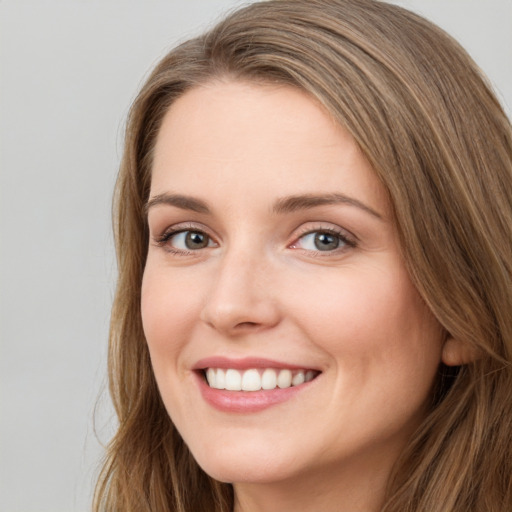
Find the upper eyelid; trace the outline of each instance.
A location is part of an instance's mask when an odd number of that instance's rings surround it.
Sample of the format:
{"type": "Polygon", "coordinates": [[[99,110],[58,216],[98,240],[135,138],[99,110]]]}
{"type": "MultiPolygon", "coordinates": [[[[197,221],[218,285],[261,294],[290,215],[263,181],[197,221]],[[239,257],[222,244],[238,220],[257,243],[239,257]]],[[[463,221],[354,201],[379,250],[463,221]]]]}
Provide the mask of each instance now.
{"type": "MultiPolygon", "coordinates": [[[[310,236],[316,233],[325,233],[332,236],[336,237],[342,242],[344,246],[352,247],[356,247],[358,242],[340,232],[332,230],[328,230],[322,229],[324,230],[316,230],[308,231],[294,239],[296,240],[289,245],[293,246],[301,240],[308,236],[310,236]]],[[[337,249],[334,251],[325,251],[328,252],[335,252],[337,249]]]]}
{"type": "Polygon", "coordinates": [[[200,232],[204,233],[212,238],[215,238],[215,235],[213,235],[211,230],[206,226],[200,223],[181,222],[181,223],[174,224],[167,226],[164,230],[159,230],[152,236],[162,237],[168,234],[171,235],[187,231],[200,232]]]}
{"type": "MultiPolygon", "coordinates": [[[[334,234],[353,242],[355,244],[359,243],[358,237],[348,230],[336,224],[330,222],[314,221],[309,221],[303,223],[293,231],[289,238],[291,241],[286,244],[289,245],[295,242],[302,237],[315,232],[326,232],[334,234]]],[[[201,222],[185,221],[169,225],[164,229],[152,234],[152,238],[158,241],[182,232],[189,231],[193,231],[201,232],[210,237],[215,243],[219,243],[220,238],[214,231],[201,222]]]]}
{"type": "Polygon", "coordinates": [[[327,232],[339,235],[355,242],[359,242],[359,238],[353,233],[345,228],[343,228],[339,225],[328,222],[322,223],[324,222],[313,222],[311,226],[307,226],[308,223],[304,223],[299,229],[299,233],[294,235],[296,239],[311,233],[318,232],[327,232]]]}
{"type": "Polygon", "coordinates": [[[185,226],[181,227],[179,224],[170,226],[163,230],[160,235],[152,235],[152,238],[156,246],[166,250],[177,255],[190,256],[194,255],[199,256],[203,249],[206,249],[207,247],[196,249],[181,249],[172,247],[171,239],[178,235],[188,232],[197,232],[206,235],[216,246],[218,243],[205,229],[198,229],[194,226],[185,226]]]}

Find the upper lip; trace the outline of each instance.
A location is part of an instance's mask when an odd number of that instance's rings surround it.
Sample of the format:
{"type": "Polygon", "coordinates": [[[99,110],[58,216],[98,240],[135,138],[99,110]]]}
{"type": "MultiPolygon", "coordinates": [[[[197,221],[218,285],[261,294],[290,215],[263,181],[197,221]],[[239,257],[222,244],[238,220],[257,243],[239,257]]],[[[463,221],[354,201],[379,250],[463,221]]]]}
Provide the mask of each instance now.
{"type": "Polygon", "coordinates": [[[305,369],[308,370],[318,370],[318,368],[312,367],[309,365],[293,364],[281,361],[274,360],[266,358],[258,357],[230,358],[222,356],[213,356],[201,359],[195,363],[192,369],[195,370],[203,370],[207,368],[212,368],[233,369],[244,370],[258,368],[277,368],[295,370],[305,369]]]}

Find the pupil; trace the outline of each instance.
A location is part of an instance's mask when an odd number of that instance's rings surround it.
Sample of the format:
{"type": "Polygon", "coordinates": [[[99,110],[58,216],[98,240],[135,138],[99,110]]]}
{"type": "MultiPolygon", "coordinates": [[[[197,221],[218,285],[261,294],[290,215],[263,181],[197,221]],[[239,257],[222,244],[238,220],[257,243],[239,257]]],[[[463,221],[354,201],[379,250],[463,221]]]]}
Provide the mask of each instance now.
{"type": "Polygon", "coordinates": [[[190,249],[200,249],[206,247],[208,244],[208,240],[207,236],[201,233],[195,232],[188,232],[186,236],[186,246],[190,249]]]}
{"type": "Polygon", "coordinates": [[[329,234],[325,233],[315,234],[315,240],[314,240],[316,248],[321,251],[333,250],[339,247],[339,240],[336,236],[329,234]]]}

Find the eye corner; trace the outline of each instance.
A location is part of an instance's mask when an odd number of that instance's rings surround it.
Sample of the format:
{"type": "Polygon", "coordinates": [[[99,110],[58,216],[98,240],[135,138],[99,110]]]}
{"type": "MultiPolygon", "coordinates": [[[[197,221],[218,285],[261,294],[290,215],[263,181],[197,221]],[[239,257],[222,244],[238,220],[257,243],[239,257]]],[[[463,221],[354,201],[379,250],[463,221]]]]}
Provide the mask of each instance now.
{"type": "Polygon", "coordinates": [[[358,244],[358,239],[345,230],[336,227],[320,225],[314,226],[306,226],[294,237],[294,241],[288,246],[290,249],[303,251],[311,256],[325,256],[338,255],[352,249],[356,248],[358,244]]]}
{"type": "Polygon", "coordinates": [[[204,249],[215,248],[218,244],[214,236],[210,234],[208,230],[202,226],[194,224],[182,223],[165,227],[167,228],[152,234],[150,231],[150,238],[152,245],[162,249],[171,254],[181,256],[198,256],[204,249]]]}

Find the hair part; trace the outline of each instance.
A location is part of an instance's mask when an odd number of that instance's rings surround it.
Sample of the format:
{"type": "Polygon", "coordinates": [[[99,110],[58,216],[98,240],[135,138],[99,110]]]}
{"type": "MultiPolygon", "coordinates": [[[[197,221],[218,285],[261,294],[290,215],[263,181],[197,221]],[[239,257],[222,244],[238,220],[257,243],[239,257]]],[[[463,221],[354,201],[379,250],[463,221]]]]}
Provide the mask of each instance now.
{"type": "Polygon", "coordinates": [[[148,78],[131,109],[126,130],[125,149],[116,186],[113,214],[119,276],[111,321],[109,357],[110,391],[119,421],[119,430],[110,444],[96,491],[95,511],[194,511],[229,512],[234,504],[231,486],[215,482],[198,467],[168,416],[157,389],[142,328],[140,294],[148,241],[145,207],[149,195],[153,151],[162,120],[172,103],[187,91],[217,79],[292,85],[308,93],[339,123],[351,133],[389,193],[404,257],[413,283],[448,335],[472,347],[479,356],[474,362],[455,368],[441,366],[430,413],[400,458],[391,477],[383,512],[501,511],[512,507],[512,458],[510,438],[512,421],[512,132],[510,123],[477,66],[451,37],[426,20],[399,7],[372,0],[276,0],[252,4],[235,12],[204,35],[182,44],[167,55],[148,78]]]}

